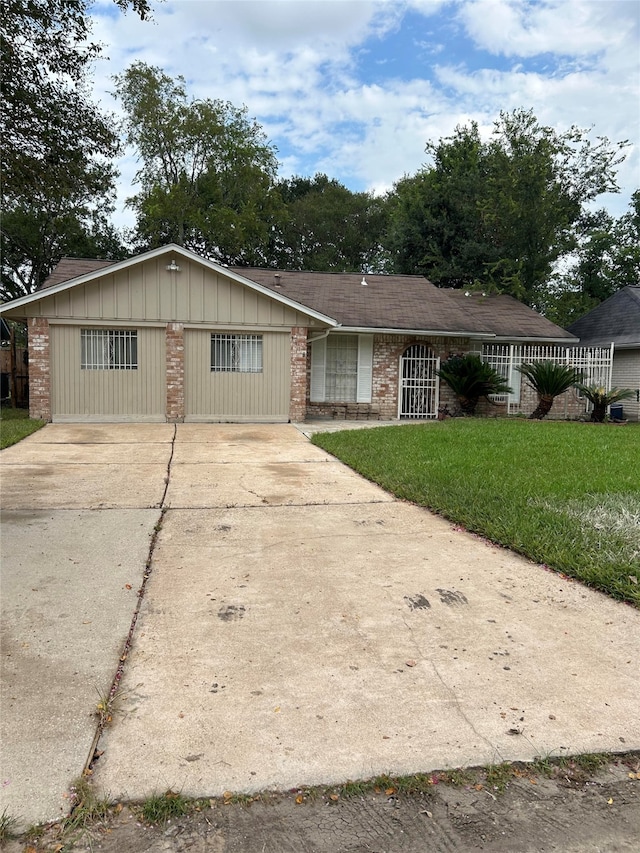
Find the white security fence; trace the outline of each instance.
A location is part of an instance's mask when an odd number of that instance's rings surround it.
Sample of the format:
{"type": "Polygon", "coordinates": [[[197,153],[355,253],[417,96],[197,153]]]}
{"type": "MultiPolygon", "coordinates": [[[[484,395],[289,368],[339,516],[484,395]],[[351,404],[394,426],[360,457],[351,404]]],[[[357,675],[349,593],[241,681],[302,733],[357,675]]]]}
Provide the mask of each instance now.
{"type": "MultiPolygon", "coordinates": [[[[603,386],[608,390],[611,386],[611,382],[614,348],[613,344],[609,347],[568,347],[548,345],[494,344],[486,342],[478,352],[484,361],[488,363],[504,377],[512,389],[512,393],[508,395],[497,395],[491,398],[497,403],[506,403],[508,413],[522,412],[527,413],[534,408],[537,401],[534,396],[525,392],[532,390],[518,369],[521,364],[550,360],[557,363],[573,367],[581,373],[583,384],[603,386]]],[[[588,410],[588,401],[584,400],[584,411],[588,410]]],[[[573,392],[579,400],[578,392],[573,392]]]]}

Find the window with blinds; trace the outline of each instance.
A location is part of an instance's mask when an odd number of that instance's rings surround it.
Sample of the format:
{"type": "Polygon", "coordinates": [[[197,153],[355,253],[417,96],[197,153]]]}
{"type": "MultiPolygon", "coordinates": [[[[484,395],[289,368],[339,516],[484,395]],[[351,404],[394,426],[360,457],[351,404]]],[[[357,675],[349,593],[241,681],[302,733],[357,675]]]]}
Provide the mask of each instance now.
{"type": "Polygon", "coordinates": [[[326,355],[326,399],[333,401],[356,401],[358,362],[358,335],[338,335],[327,338],[326,355]]]}
{"type": "Polygon", "coordinates": [[[211,334],[211,372],[220,372],[263,373],[263,336],[248,334],[211,334]]]}

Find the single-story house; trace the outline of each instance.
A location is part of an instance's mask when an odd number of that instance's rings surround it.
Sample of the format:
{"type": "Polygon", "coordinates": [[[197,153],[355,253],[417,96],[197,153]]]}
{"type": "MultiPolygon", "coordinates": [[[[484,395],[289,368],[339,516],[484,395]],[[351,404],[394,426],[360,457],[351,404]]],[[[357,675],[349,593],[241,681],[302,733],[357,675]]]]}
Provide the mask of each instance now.
{"type": "Polygon", "coordinates": [[[624,418],[633,421],[640,421],[640,285],[632,285],[621,289],[568,327],[568,331],[580,338],[581,345],[604,347],[614,345],[611,383],[614,387],[631,389],[635,393],[635,397],[621,402],[624,418]]]}
{"type": "Polygon", "coordinates": [[[439,407],[456,403],[435,372],[441,359],[467,351],[483,352],[484,346],[534,344],[562,347],[576,345],[576,338],[511,297],[438,289],[422,276],[317,273],[226,267],[173,244],[118,262],[63,259],[39,291],[0,306],[3,315],[28,322],[31,416],[59,422],[141,421],[152,422],[286,422],[321,416],[388,419],[437,417],[439,407]]]}

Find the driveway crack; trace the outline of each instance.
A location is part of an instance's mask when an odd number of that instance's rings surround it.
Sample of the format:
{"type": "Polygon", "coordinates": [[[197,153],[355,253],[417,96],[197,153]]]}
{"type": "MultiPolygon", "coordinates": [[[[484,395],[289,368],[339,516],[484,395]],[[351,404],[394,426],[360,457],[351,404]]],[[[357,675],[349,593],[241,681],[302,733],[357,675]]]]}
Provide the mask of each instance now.
{"type": "MultiPolygon", "coordinates": [[[[170,507],[166,504],[166,498],[170,482],[177,432],[177,424],[174,428],[166,474],[164,480],[164,489],[160,505],[160,514],[154,526],[150,541],[141,584],[138,593],[135,607],[127,636],[120,654],[116,671],[110,687],[107,699],[107,705],[112,705],[118,692],[124,669],[133,641],[136,626],[146,592],[147,583],[152,573],[153,558],[159,535],[162,529],[165,516],[170,507]]],[[[99,720],[89,752],[83,768],[82,775],[87,775],[98,756],[97,748],[101,736],[107,723],[107,714],[102,714],[99,720]]]]}
{"type": "Polygon", "coordinates": [[[400,616],[408,631],[412,642],[418,654],[418,658],[428,663],[432,668],[437,678],[448,693],[452,699],[459,714],[476,736],[480,739],[488,746],[502,759],[500,753],[495,744],[479,732],[462,707],[456,692],[445,680],[441,674],[435,662],[430,658],[424,655],[422,649],[414,636],[412,627],[403,612],[400,616]]]}

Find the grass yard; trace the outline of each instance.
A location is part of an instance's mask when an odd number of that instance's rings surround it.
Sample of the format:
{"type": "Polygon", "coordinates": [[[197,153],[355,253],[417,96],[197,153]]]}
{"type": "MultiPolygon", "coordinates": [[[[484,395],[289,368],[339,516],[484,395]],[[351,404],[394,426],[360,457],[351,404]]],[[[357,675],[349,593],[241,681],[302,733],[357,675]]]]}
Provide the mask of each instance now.
{"type": "Polygon", "coordinates": [[[0,410],[0,450],[12,445],[44,426],[44,421],[29,419],[28,411],[24,409],[14,408],[2,406],[0,410]]]}
{"type": "Polygon", "coordinates": [[[478,534],[618,598],[640,605],[640,427],[502,419],[455,419],[442,422],[316,434],[312,441],[398,497],[424,506],[478,534]]]}

